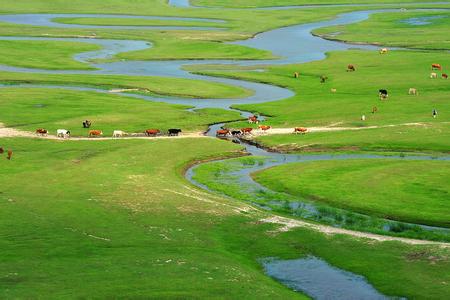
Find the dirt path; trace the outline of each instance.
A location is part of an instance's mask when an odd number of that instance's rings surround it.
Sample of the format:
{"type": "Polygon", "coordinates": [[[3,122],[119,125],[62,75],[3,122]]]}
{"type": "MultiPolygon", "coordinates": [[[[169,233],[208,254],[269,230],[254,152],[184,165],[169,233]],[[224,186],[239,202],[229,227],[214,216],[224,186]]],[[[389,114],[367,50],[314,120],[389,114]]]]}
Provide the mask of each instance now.
{"type": "Polygon", "coordinates": [[[355,231],[339,228],[324,225],[309,223],[304,221],[277,216],[270,217],[260,220],[260,222],[278,224],[284,226],[279,228],[276,232],[285,232],[290,230],[294,228],[301,227],[312,229],[329,235],[334,234],[343,234],[355,237],[361,238],[365,238],[382,242],[387,241],[396,241],[408,244],[415,245],[437,245],[446,248],[450,248],[450,243],[421,240],[397,237],[381,235],[370,233],[355,231]]]}
{"type": "MultiPolygon", "coordinates": [[[[97,137],[93,138],[85,137],[72,137],[65,140],[78,141],[85,141],[87,140],[92,141],[96,141],[113,140],[122,139],[126,140],[133,139],[157,139],[190,138],[208,138],[201,132],[188,132],[182,134],[178,136],[162,136],[150,137],[130,134],[129,136],[122,137],[118,138],[108,137],[97,137]]],[[[58,140],[64,140],[55,136],[56,135],[39,136],[32,132],[19,130],[12,128],[4,127],[2,123],[0,123],[0,138],[15,137],[37,138],[41,139],[58,140]]]]}
{"type": "MultiPolygon", "coordinates": [[[[308,133],[323,132],[346,131],[356,131],[370,129],[374,129],[387,128],[403,126],[427,126],[423,123],[410,123],[396,124],[376,126],[358,127],[336,127],[336,125],[340,125],[342,123],[336,123],[328,126],[320,127],[307,127],[308,133]]],[[[254,136],[282,134],[290,134],[294,133],[294,128],[272,128],[264,132],[261,130],[256,130],[252,132],[253,137],[254,136]]]]}

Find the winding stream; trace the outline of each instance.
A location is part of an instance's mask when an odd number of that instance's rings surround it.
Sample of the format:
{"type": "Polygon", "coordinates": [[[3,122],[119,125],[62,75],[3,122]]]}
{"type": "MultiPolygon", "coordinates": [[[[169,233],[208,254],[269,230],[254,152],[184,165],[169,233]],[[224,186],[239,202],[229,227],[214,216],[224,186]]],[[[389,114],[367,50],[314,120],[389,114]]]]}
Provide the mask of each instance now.
{"type": "MultiPolygon", "coordinates": [[[[292,26],[277,29],[259,34],[251,39],[233,43],[263,50],[270,51],[279,58],[275,60],[258,60],[246,61],[224,60],[181,60],[159,61],[123,61],[107,63],[97,63],[92,60],[111,58],[119,53],[147,49],[153,45],[145,41],[117,40],[106,40],[91,38],[49,38],[13,37],[0,37],[0,40],[28,40],[75,41],[100,45],[103,49],[78,54],[74,58],[79,61],[88,63],[96,69],[91,71],[57,70],[43,70],[27,68],[20,68],[1,65],[0,70],[31,73],[62,74],[109,74],[143,76],[162,76],[195,79],[228,84],[242,87],[254,91],[253,95],[239,99],[191,99],[175,97],[157,97],[126,93],[117,93],[121,95],[154,101],[192,106],[191,110],[202,108],[219,108],[233,110],[231,106],[235,104],[254,103],[260,103],[285,99],[294,96],[293,92],[287,89],[270,85],[239,80],[192,74],[182,69],[184,65],[212,64],[224,64],[240,66],[248,66],[301,63],[323,59],[327,51],[344,50],[355,48],[370,50],[378,49],[378,47],[362,45],[352,45],[323,39],[312,35],[310,31],[322,27],[360,22],[368,18],[372,13],[384,11],[399,11],[396,9],[387,9],[383,10],[359,11],[343,14],[332,20],[292,26]]],[[[272,153],[240,141],[249,154],[266,158],[263,163],[239,170],[236,174],[239,180],[257,188],[262,188],[250,178],[249,173],[273,166],[294,162],[317,160],[371,158],[386,158],[382,156],[376,156],[363,154],[357,155],[304,155],[272,153]]],[[[99,26],[64,24],[53,22],[54,18],[68,17],[72,18],[83,17],[101,18],[110,17],[202,21],[213,23],[219,23],[224,21],[210,19],[111,15],[61,14],[25,14],[21,15],[0,15],[0,21],[18,24],[33,25],[62,28],[111,28],[112,26],[99,26]]],[[[22,84],[18,87],[41,87],[96,91],[106,93],[106,90],[86,87],[73,87],[52,85],[22,84]]],[[[219,30],[214,27],[199,27],[163,26],[164,29],[219,30]]],[[[162,26],[113,26],[118,29],[158,29],[162,26]]],[[[186,177],[197,186],[207,188],[192,178],[198,165],[188,170],[186,177]]],[[[170,0],[170,4],[185,7],[189,7],[189,0],[170,0]]],[[[311,212],[318,211],[311,203],[302,202],[295,205],[305,207],[311,212]]],[[[223,126],[223,124],[217,124],[210,127],[207,135],[215,136],[215,130],[223,126]]],[[[401,159],[435,159],[434,157],[420,156],[407,156],[401,159]]],[[[249,112],[240,112],[244,118],[248,116],[249,112]]],[[[450,160],[450,157],[441,157],[440,160],[450,160]]],[[[427,228],[431,230],[441,230],[438,228],[427,228]]],[[[390,220],[383,220],[390,224],[390,220]]],[[[402,157],[390,157],[398,159],[402,157]]]]}

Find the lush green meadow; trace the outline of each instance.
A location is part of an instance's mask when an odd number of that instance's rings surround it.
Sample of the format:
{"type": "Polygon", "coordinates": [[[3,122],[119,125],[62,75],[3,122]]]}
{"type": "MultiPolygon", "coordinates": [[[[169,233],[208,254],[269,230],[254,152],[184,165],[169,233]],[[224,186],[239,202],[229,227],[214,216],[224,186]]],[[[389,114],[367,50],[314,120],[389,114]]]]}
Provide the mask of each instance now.
{"type": "Polygon", "coordinates": [[[448,200],[450,193],[450,188],[447,183],[450,163],[443,161],[414,161],[392,160],[351,160],[288,164],[259,172],[253,175],[254,180],[273,190],[302,196],[315,201],[324,202],[334,206],[371,215],[413,223],[450,227],[448,218],[450,211],[448,200]]]}
{"type": "Polygon", "coordinates": [[[392,242],[374,243],[343,236],[326,236],[303,228],[277,234],[266,234],[277,226],[255,222],[267,213],[247,209],[238,202],[204,193],[190,186],[183,178],[182,171],[191,161],[232,154],[240,148],[228,142],[211,139],[190,139],[147,141],[58,141],[15,139],[0,139],[2,146],[15,149],[13,160],[0,159],[1,174],[0,203],[0,244],[2,249],[0,291],[2,298],[117,298],[128,297],[173,298],[210,298],[287,299],[304,298],[300,294],[292,292],[263,274],[257,259],[265,257],[297,258],[309,254],[324,258],[334,265],[365,276],[379,290],[388,295],[399,295],[411,298],[442,299],[448,292],[448,250],[433,247],[413,246],[392,242]]]}
{"type": "Polygon", "coordinates": [[[316,30],[314,33],[326,38],[335,39],[353,42],[361,42],[389,46],[396,46],[421,49],[437,49],[446,50],[450,49],[450,38],[448,34],[448,29],[450,25],[450,13],[447,11],[431,11],[427,12],[423,11],[416,12],[388,13],[385,12],[372,15],[367,21],[349,25],[328,27],[316,30]],[[411,20],[416,21],[427,22],[422,25],[418,25],[407,23],[411,20]],[[385,34],[388,30],[389,34],[385,34]]]}
{"type": "Polygon", "coordinates": [[[1,88],[2,95],[0,102],[0,121],[6,126],[34,132],[38,128],[44,128],[55,134],[57,129],[64,128],[70,130],[73,136],[87,136],[88,130],[82,128],[81,122],[85,120],[91,120],[95,129],[102,130],[105,135],[111,135],[113,130],[123,130],[130,133],[136,132],[141,133],[150,128],[157,128],[164,131],[170,128],[180,128],[184,131],[202,131],[207,129],[208,124],[227,120],[240,118],[239,113],[216,109],[202,109],[194,112],[186,111],[187,106],[179,105],[173,105],[157,102],[153,102],[109,94],[66,90],[62,89],[28,88],[13,88],[1,88]]]}
{"type": "MultiPolygon", "coordinates": [[[[12,160],[0,157],[0,299],[121,298],[194,299],[309,299],[306,295],[289,289],[264,273],[260,260],[271,256],[287,260],[314,255],[337,267],[363,276],[382,294],[410,299],[443,299],[450,294],[449,248],[376,241],[343,234],[328,235],[309,228],[293,228],[288,231],[278,230],[282,225],[268,224],[261,220],[285,212],[276,209],[269,211],[250,205],[243,187],[215,181],[232,163],[245,164],[258,163],[258,158],[245,157],[202,165],[197,176],[237,195],[231,198],[197,188],[185,178],[185,170],[195,163],[244,155],[242,146],[214,138],[81,140],[54,140],[0,136],[0,148],[13,150],[12,160]]],[[[341,28],[326,28],[315,33],[354,41],[375,43],[381,40],[386,44],[430,49],[426,51],[390,51],[387,55],[357,50],[328,53],[324,60],[298,65],[245,67],[225,66],[194,66],[185,68],[199,73],[266,83],[284,87],[296,92],[292,98],[270,103],[240,105],[236,108],[265,115],[267,124],[276,127],[312,126],[380,127],[364,130],[259,136],[256,141],[274,150],[287,151],[376,151],[448,154],[450,148],[449,107],[450,80],[429,78],[431,63],[441,63],[449,74],[450,60],[448,53],[430,50],[437,48],[447,49],[448,19],[436,19],[431,25],[412,27],[398,21],[409,17],[432,16],[434,12],[406,13],[376,15],[366,22],[341,28]],[[379,101],[377,91],[383,87],[389,90],[389,101],[379,101]],[[419,89],[419,96],[407,95],[410,87],[419,89]],[[357,72],[346,72],[347,64],[355,64],[357,72]],[[432,108],[440,113],[435,120],[431,116],[432,108]],[[323,74],[329,78],[325,84],[318,80],[323,74]],[[300,79],[292,78],[295,71],[300,72],[300,79]],[[379,109],[375,115],[370,112],[375,105],[379,109]]],[[[29,131],[45,127],[53,135],[59,127],[70,130],[73,136],[86,136],[88,129],[81,128],[81,121],[88,119],[108,137],[114,129],[138,134],[149,128],[182,128],[183,132],[201,132],[213,123],[229,122],[228,127],[249,127],[236,111],[217,109],[186,110],[187,106],[148,101],[114,94],[56,88],[16,86],[22,84],[94,87],[102,89],[138,89],[138,94],[195,98],[237,98],[251,95],[252,91],[219,83],[167,77],[84,74],[47,74],[0,71],[0,116],[0,135],[4,126],[29,131]]],[[[274,59],[271,52],[225,43],[251,37],[260,32],[285,26],[332,19],[339,14],[356,10],[351,7],[267,11],[247,9],[186,9],[169,7],[166,0],[72,0],[0,0],[0,14],[33,13],[92,13],[190,17],[220,19],[225,23],[192,21],[113,18],[57,18],[58,22],[70,24],[141,26],[218,26],[225,30],[117,29],[112,27],[97,29],[42,27],[0,22],[0,36],[50,37],[140,40],[153,43],[150,49],[123,53],[102,61],[190,59],[274,59]]],[[[286,190],[288,198],[303,194],[314,201],[379,217],[448,227],[448,161],[356,160],[287,165],[263,171],[254,175],[257,180],[277,192],[286,190]]],[[[76,53],[97,50],[98,46],[85,43],[46,41],[0,41],[0,65],[55,70],[90,70],[92,66],[73,60],[76,53]]],[[[196,5],[241,7],[331,3],[324,0],[306,1],[302,0],[192,0],[196,5]]],[[[395,237],[426,238],[443,241],[442,237],[407,231],[390,233],[395,237]]],[[[375,4],[411,2],[407,0],[378,0],[375,4]]],[[[446,5],[411,4],[411,7],[450,7],[446,5]]],[[[332,3],[366,3],[370,1],[340,0],[332,3]]],[[[351,230],[366,230],[355,223],[351,230]]]]}

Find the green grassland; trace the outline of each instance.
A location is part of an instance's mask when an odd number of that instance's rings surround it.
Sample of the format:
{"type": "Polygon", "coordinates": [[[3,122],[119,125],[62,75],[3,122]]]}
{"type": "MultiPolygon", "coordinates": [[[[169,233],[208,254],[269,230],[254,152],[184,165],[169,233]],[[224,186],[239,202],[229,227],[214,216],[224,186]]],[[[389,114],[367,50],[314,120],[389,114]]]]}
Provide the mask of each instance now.
{"type": "Polygon", "coordinates": [[[98,87],[107,89],[116,88],[135,88],[140,89],[147,94],[173,96],[179,96],[189,98],[238,98],[251,95],[252,91],[239,87],[219,83],[188,79],[179,78],[175,79],[167,77],[147,76],[104,75],[76,74],[51,74],[29,73],[23,73],[0,71],[0,82],[5,83],[11,83],[54,84],[98,87]],[[174,89],[175,83],[176,79],[176,89],[174,89]]]}
{"type": "Polygon", "coordinates": [[[61,142],[17,139],[0,139],[1,146],[14,149],[13,160],[9,161],[1,157],[0,190],[0,245],[2,249],[0,287],[1,298],[140,298],[192,298],[303,299],[301,294],[292,292],[263,274],[257,259],[265,257],[296,258],[308,255],[316,255],[336,266],[365,276],[379,290],[388,295],[399,295],[410,298],[442,299],[448,292],[448,254],[446,249],[421,246],[411,246],[392,242],[374,243],[343,236],[327,236],[305,229],[300,229],[278,234],[266,234],[276,226],[255,222],[266,214],[262,212],[238,212],[239,203],[193,190],[180,173],[190,161],[222,155],[232,155],[239,147],[227,142],[211,139],[195,139],[147,141],[61,142]]]}
{"type": "Polygon", "coordinates": [[[104,94],[92,92],[71,91],[62,89],[28,88],[12,88],[1,89],[2,95],[0,102],[0,121],[6,126],[24,130],[33,131],[37,128],[45,128],[54,134],[58,128],[64,128],[70,130],[73,135],[87,135],[87,129],[82,129],[81,122],[87,119],[93,122],[96,129],[102,129],[105,135],[111,135],[113,130],[123,130],[129,132],[142,132],[149,128],[157,128],[164,131],[170,128],[181,128],[185,131],[193,131],[206,130],[208,124],[227,120],[240,118],[239,113],[216,109],[203,109],[192,112],[186,111],[187,106],[179,105],[172,105],[159,102],[153,102],[132,98],[128,98],[111,94],[104,94]]]}
{"type": "Polygon", "coordinates": [[[441,49],[446,50],[450,49],[450,39],[448,32],[450,25],[450,13],[447,11],[442,11],[426,12],[423,11],[419,12],[385,13],[374,14],[367,20],[359,23],[342,26],[337,26],[322,28],[314,31],[315,34],[328,38],[353,42],[361,42],[389,46],[396,46],[420,49],[441,49]],[[430,24],[418,25],[413,25],[403,22],[411,18],[423,18],[427,18],[440,17],[438,18],[429,20],[430,24]]]}
{"type": "Polygon", "coordinates": [[[448,122],[443,124],[437,124],[429,123],[419,126],[407,126],[391,127],[375,129],[367,129],[355,131],[319,132],[301,136],[293,134],[264,136],[257,137],[256,141],[266,147],[283,152],[298,152],[343,151],[347,152],[352,151],[372,151],[401,152],[449,153],[450,145],[450,125],[448,122]]]}
{"type": "Polygon", "coordinates": [[[448,216],[450,212],[450,206],[448,202],[450,191],[447,178],[450,171],[450,163],[441,161],[413,161],[391,160],[353,160],[349,161],[333,161],[290,164],[272,168],[253,174],[253,178],[258,182],[274,190],[302,196],[320,202],[362,213],[412,223],[450,227],[448,216]]]}
{"type": "Polygon", "coordinates": [[[84,63],[77,61],[72,58],[75,54],[102,49],[101,46],[85,43],[50,41],[33,41],[11,40],[0,40],[0,64],[10,65],[10,66],[34,68],[61,70],[67,69],[70,70],[92,70],[94,68],[84,63]]]}
{"type": "Polygon", "coordinates": [[[302,0],[238,0],[191,0],[194,5],[202,6],[215,7],[251,8],[258,7],[284,6],[297,5],[315,5],[338,4],[370,4],[395,3],[403,3],[426,2],[433,2],[435,1],[429,0],[422,1],[418,0],[417,1],[411,0],[380,0],[373,3],[375,1],[363,0],[315,0],[312,1],[302,0]]]}
{"type": "Polygon", "coordinates": [[[54,18],[53,21],[64,24],[96,25],[105,26],[189,26],[206,27],[204,26],[213,27],[228,27],[227,23],[220,23],[207,21],[175,20],[142,19],[118,18],[88,18],[90,17],[66,18],[61,17],[59,18],[54,18]]]}

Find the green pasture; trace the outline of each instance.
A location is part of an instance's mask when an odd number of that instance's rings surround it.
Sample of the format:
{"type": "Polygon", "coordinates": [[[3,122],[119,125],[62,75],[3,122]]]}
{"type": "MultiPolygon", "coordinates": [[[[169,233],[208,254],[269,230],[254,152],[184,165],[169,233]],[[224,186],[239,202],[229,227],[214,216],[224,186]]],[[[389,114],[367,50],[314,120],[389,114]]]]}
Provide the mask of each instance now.
{"type": "Polygon", "coordinates": [[[394,242],[374,243],[343,236],[327,236],[305,229],[299,229],[277,234],[266,234],[278,226],[255,222],[267,214],[259,211],[239,212],[241,203],[198,191],[183,179],[181,172],[191,161],[232,154],[240,148],[228,142],[211,139],[188,139],[148,141],[54,141],[27,139],[4,139],[0,140],[1,146],[15,150],[13,158],[10,162],[1,155],[0,192],[0,244],[3,254],[0,260],[0,294],[2,298],[164,298],[194,298],[303,299],[303,295],[291,291],[264,274],[257,260],[264,257],[296,258],[308,255],[315,255],[338,267],[363,275],[383,294],[412,298],[441,299],[448,294],[448,250],[427,246],[410,246],[394,242]]]}
{"type": "Polygon", "coordinates": [[[450,190],[447,179],[450,173],[450,163],[443,161],[422,161],[380,160],[368,160],[332,161],[288,164],[272,168],[253,174],[255,180],[273,190],[305,197],[314,201],[322,202],[338,207],[380,217],[412,223],[449,227],[448,215],[450,214],[450,207],[448,201],[450,190]]]}
{"type": "Polygon", "coordinates": [[[79,86],[97,87],[107,89],[140,89],[134,92],[154,95],[177,96],[185,98],[238,98],[247,96],[252,94],[252,92],[243,88],[220,83],[189,79],[152,76],[101,75],[93,74],[57,74],[25,73],[0,71],[0,82],[6,84],[18,84],[22,83],[41,84],[49,84],[79,86]]]}
{"type": "Polygon", "coordinates": [[[87,64],[74,60],[73,55],[80,53],[102,49],[100,46],[86,43],[50,41],[34,41],[12,40],[0,40],[0,64],[21,67],[60,70],[91,70],[95,69],[87,64]]]}
{"type": "Polygon", "coordinates": [[[366,0],[318,0],[309,1],[305,0],[191,0],[194,5],[212,7],[220,7],[243,8],[268,7],[275,6],[307,5],[316,5],[339,4],[367,4],[369,5],[389,3],[403,3],[426,2],[434,2],[436,1],[428,0],[423,1],[417,0],[377,0],[375,4],[374,1],[366,0]]]}
{"type": "Polygon", "coordinates": [[[450,144],[450,123],[446,122],[441,124],[428,123],[421,125],[390,127],[352,131],[319,132],[303,135],[292,134],[259,136],[256,141],[268,148],[284,152],[302,152],[345,151],[343,152],[363,151],[404,152],[445,153],[449,154],[450,144]]]}
{"type": "Polygon", "coordinates": [[[38,128],[45,128],[54,134],[57,129],[63,128],[71,131],[73,136],[86,136],[89,131],[81,126],[83,120],[92,120],[94,129],[102,130],[105,136],[111,135],[113,130],[123,130],[130,133],[136,132],[141,133],[150,128],[157,128],[161,130],[166,130],[170,128],[180,128],[184,131],[193,131],[206,130],[208,124],[240,118],[239,113],[216,109],[203,109],[192,112],[186,111],[187,106],[179,105],[172,105],[159,102],[154,102],[108,94],[57,89],[33,88],[12,88],[1,88],[2,95],[0,102],[0,120],[5,126],[34,132],[38,128]]]}
{"type": "Polygon", "coordinates": [[[388,46],[392,46],[434,50],[435,49],[450,50],[450,38],[448,34],[450,23],[450,11],[427,11],[385,13],[378,13],[371,16],[368,20],[354,24],[328,27],[315,30],[314,33],[326,38],[354,42],[360,42],[388,46]],[[406,23],[411,19],[429,22],[429,24],[417,25],[406,23]]]}

